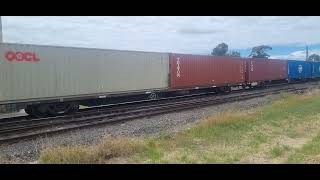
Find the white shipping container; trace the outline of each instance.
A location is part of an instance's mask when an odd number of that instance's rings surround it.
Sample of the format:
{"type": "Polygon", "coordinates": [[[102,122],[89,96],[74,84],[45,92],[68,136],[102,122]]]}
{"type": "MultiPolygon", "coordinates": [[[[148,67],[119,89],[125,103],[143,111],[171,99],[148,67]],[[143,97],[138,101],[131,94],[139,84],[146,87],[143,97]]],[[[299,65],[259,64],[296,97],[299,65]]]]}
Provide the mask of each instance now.
{"type": "Polygon", "coordinates": [[[161,53],[130,51],[110,50],[78,48],[14,44],[2,43],[0,46],[0,103],[11,102],[22,102],[37,99],[60,98],[71,96],[83,96],[95,94],[112,94],[154,90],[155,89],[168,89],[169,65],[169,55],[166,53],[161,53]]]}

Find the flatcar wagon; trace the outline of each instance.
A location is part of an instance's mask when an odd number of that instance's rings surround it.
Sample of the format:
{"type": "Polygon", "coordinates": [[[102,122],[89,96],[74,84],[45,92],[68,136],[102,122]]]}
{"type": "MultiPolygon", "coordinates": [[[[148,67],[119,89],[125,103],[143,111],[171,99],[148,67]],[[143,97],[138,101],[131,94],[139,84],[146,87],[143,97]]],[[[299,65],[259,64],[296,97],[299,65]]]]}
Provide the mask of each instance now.
{"type": "Polygon", "coordinates": [[[81,104],[85,102],[84,100],[105,99],[112,95],[139,93],[168,89],[169,57],[167,53],[144,52],[94,49],[30,45],[0,43],[0,104],[19,104],[25,109],[28,114],[39,116],[64,114],[76,111],[81,104]]]}

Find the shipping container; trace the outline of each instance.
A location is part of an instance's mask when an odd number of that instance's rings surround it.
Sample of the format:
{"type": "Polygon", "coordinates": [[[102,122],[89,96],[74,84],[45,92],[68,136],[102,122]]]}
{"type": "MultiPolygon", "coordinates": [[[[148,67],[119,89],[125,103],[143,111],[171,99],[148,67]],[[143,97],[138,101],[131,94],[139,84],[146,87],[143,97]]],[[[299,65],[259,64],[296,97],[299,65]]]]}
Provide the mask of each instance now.
{"type": "Polygon", "coordinates": [[[169,56],[167,53],[161,53],[130,51],[110,50],[80,48],[45,46],[32,45],[10,44],[0,44],[0,104],[5,102],[14,101],[23,101],[35,99],[60,98],[71,96],[83,96],[95,94],[123,93],[168,88],[169,56]]]}
{"type": "Polygon", "coordinates": [[[241,84],[245,82],[245,62],[243,59],[235,57],[224,57],[212,56],[198,55],[176,54],[170,54],[170,88],[174,89],[187,88],[205,87],[214,86],[224,86],[241,84]]]}
{"type": "Polygon", "coordinates": [[[248,83],[257,82],[271,81],[278,80],[283,80],[287,79],[287,61],[285,60],[268,59],[256,58],[248,58],[247,61],[247,75],[246,80],[248,83]]]}
{"type": "Polygon", "coordinates": [[[312,76],[313,78],[317,78],[320,77],[320,62],[310,62],[312,65],[312,76]]]}
{"type": "Polygon", "coordinates": [[[288,60],[288,78],[291,80],[299,79],[303,79],[312,78],[312,64],[310,62],[304,61],[288,60]]]}

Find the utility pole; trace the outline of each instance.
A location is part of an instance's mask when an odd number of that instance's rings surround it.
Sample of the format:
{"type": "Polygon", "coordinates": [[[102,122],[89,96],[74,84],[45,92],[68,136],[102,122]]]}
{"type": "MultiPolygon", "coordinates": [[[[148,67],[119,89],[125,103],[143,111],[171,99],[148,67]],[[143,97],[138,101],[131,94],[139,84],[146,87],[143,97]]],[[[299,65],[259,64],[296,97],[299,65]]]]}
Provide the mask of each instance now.
{"type": "Polygon", "coordinates": [[[1,15],[0,17],[0,43],[3,43],[2,28],[2,26],[1,15]]]}

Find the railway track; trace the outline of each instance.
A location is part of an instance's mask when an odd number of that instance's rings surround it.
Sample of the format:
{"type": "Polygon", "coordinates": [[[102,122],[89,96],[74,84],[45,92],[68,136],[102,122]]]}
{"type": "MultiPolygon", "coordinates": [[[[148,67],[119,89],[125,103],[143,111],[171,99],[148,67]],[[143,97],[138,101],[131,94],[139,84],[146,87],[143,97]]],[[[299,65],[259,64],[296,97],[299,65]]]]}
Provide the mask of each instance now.
{"type": "Polygon", "coordinates": [[[293,85],[288,85],[286,86],[275,86],[268,89],[262,89],[251,91],[240,91],[227,94],[212,95],[212,94],[192,96],[188,98],[170,98],[156,102],[152,101],[138,104],[126,104],[116,107],[110,106],[85,109],[74,115],[46,118],[32,119],[28,119],[25,117],[19,117],[11,119],[5,119],[0,121],[0,143],[4,143],[15,142],[24,139],[32,138],[44,135],[48,135],[77,129],[113,123],[117,123],[122,121],[167,113],[185,110],[200,107],[228,102],[243,100],[273,94],[279,93],[283,91],[291,92],[302,91],[309,87],[290,87],[293,85]]]}
{"type": "MultiPolygon", "coordinates": [[[[183,101],[189,99],[193,99],[210,96],[211,95],[219,96],[222,94],[218,94],[214,92],[205,92],[207,93],[202,93],[185,95],[166,98],[162,98],[154,100],[143,100],[139,101],[127,102],[115,104],[103,105],[94,107],[90,107],[83,109],[81,109],[77,112],[72,115],[68,115],[52,117],[51,116],[50,120],[62,118],[72,118],[76,116],[80,116],[85,113],[90,113],[99,111],[103,111],[105,113],[113,111],[118,111],[129,108],[137,108],[138,104],[138,108],[143,107],[139,105],[142,104],[145,106],[149,106],[151,104],[157,104],[166,103],[169,101],[183,101]]],[[[20,123],[24,122],[29,123],[32,121],[40,121],[49,119],[47,118],[38,118],[36,119],[31,117],[27,115],[22,115],[14,117],[14,116],[10,117],[0,118],[0,128],[2,125],[9,124],[20,123]]],[[[261,90],[261,86],[260,88],[247,89],[243,90],[232,91],[231,93],[238,93],[242,91],[252,91],[261,90]]],[[[273,84],[268,86],[268,88],[271,88],[283,86],[288,86],[288,84],[286,83],[282,83],[280,84],[273,84]]],[[[299,84],[302,82],[298,82],[294,84],[299,84]]]]}

